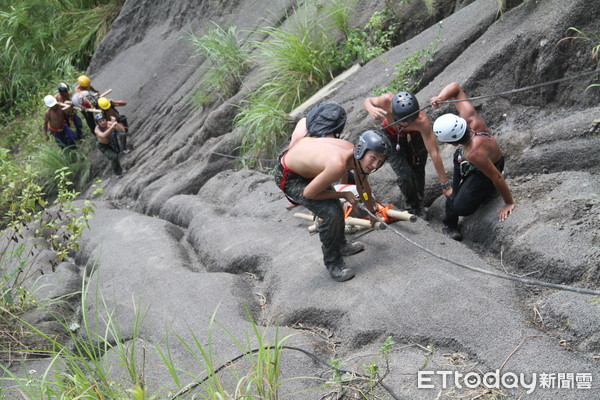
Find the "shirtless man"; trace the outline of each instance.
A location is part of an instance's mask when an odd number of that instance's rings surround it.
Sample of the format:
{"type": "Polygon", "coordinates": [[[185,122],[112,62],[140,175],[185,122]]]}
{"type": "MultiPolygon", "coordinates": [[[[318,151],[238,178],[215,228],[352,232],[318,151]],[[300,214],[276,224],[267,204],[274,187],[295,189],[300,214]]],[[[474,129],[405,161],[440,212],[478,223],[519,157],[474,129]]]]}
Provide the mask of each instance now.
{"type": "MultiPolygon", "coordinates": [[[[502,174],[504,166],[504,159],[502,151],[486,124],[479,116],[472,104],[468,100],[454,103],[460,117],[450,113],[443,115],[434,121],[433,130],[439,141],[451,144],[458,147],[454,154],[453,194],[446,199],[446,214],[444,218],[444,233],[456,240],[461,240],[462,236],[458,230],[458,222],[459,216],[465,216],[473,214],[481,204],[497,191],[503,198],[504,204],[498,213],[499,221],[504,221],[514,209],[515,205],[511,192],[502,174]]],[[[451,83],[442,90],[439,95],[431,99],[431,103],[435,108],[439,108],[440,102],[452,99],[460,100],[468,98],[458,83],[451,83]]]]}
{"type": "Polygon", "coordinates": [[[411,213],[421,217],[425,217],[425,212],[423,204],[425,184],[425,169],[428,153],[429,153],[439,178],[441,191],[447,197],[451,195],[452,189],[446,175],[442,159],[438,151],[437,143],[428,117],[424,110],[420,110],[418,102],[415,96],[408,92],[401,92],[397,94],[386,93],[376,97],[370,97],[364,100],[364,108],[372,118],[381,121],[389,141],[396,144],[396,150],[390,154],[389,162],[397,177],[397,183],[405,199],[405,208],[411,213]]]}
{"type": "MultiPolygon", "coordinates": [[[[280,156],[280,161],[275,173],[275,181],[288,198],[305,207],[324,221],[317,226],[322,246],[324,263],[333,279],[340,282],[354,278],[354,271],[346,266],[342,256],[354,254],[364,249],[364,245],[358,242],[352,243],[346,241],[344,233],[345,224],[343,210],[340,199],[344,199],[355,206],[361,197],[365,207],[374,212],[375,208],[367,175],[382,167],[392,147],[386,137],[374,131],[366,131],[359,138],[355,146],[349,141],[333,138],[304,138],[280,156]],[[331,185],[347,174],[352,170],[357,178],[357,191],[362,194],[358,197],[351,192],[338,192],[331,185]]],[[[370,217],[373,224],[376,220],[370,217]]]]}
{"type": "Polygon", "coordinates": [[[97,137],[97,147],[111,162],[114,174],[119,179],[122,175],[123,171],[119,161],[119,148],[114,136],[115,132],[115,128],[118,124],[113,117],[109,123],[101,112],[95,115],[96,123],[96,127],[94,132],[97,137]]]}
{"type": "Polygon", "coordinates": [[[111,100],[101,96],[98,100],[98,106],[102,109],[107,120],[115,120],[119,124],[114,128],[118,132],[117,136],[120,149],[122,153],[126,154],[130,151],[127,148],[127,138],[128,124],[125,115],[120,114],[115,107],[118,106],[123,106],[127,105],[127,101],[121,100],[111,100]]]}
{"type": "Polygon", "coordinates": [[[339,138],[346,124],[346,111],[337,102],[322,102],[310,110],[307,115],[298,122],[293,132],[289,147],[291,148],[295,143],[304,137],[332,137],[339,138]]]}
{"type": "Polygon", "coordinates": [[[44,99],[45,104],[48,108],[46,111],[42,129],[49,134],[45,136],[47,141],[49,136],[53,136],[58,146],[64,148],[74,145],[78,138],[77,134],[70,129],[67,123],[67,117],[61,106],[60,106],[53,95],[47,95],[44,99]]]}
{"type": "MultiPolygon", "coordinates": [[[[72,104],[72,102],[69,107],[64,110],[67,117],[67,121],[71,120],[76,129],[77,135],[80,139],[82,136],[82,122],[72,104]]],[[[58,92],[54,96],[57,101],[64,104],[72,101],[72,94],[68,85],[64,83],[60,83],[58,86],[58,92]]],[[[71,127],[70,122],[69,125],[71,127]]]]}

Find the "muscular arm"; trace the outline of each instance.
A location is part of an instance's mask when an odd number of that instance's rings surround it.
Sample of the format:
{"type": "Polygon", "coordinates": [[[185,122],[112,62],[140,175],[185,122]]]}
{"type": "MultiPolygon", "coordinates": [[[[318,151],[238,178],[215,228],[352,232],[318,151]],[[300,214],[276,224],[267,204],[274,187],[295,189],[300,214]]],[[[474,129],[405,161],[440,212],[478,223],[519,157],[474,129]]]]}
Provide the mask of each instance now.
{"type": "MultiPolygon", "coordinates": [[[[477,132],[490,132],[484,121],[481,119],[470,101],[461,101],[454,104],[460,116],[466,120],[470,128],[477,132]]],[[[439,108],[439,101],[454,100],[463,100],[469,98],[463,90],[460,84],[453,82],[445,87],[437,96],[432,98],[430,101],[434,108],[439,108]]]]}
{"type": "Polygon", "coordinates": [[[338,192],[334,190],[328,189],[332,183],[338,181],[341,176],[346,173],[345,164],[341,159],[328,160],[328,161],[325,167],[306,187],[303,192],[304,197],[314,200],[321,200],[345,198],[349,195],[350,197],[354,198],[351,192],[338,192]]]}
{"type": "Polygon", "coordinates": [[[43,123],[44,137],[47,142],[49,139],[48,129],[48,125],[49,119],[48,112],[46,112],[45,115],[43,123]]]}
{"type": "Polygon", "coordinates": [[[373,119],[382,121],[387,118],[390,113],[391,115],[391,102],[394,95],[390,93],[386,93],[379,96],[366,98],[364,102],[364,108],[369,114],[373,119]]]}
{"type": "MultiPolygon", "coordinates": [[[[428,118],[425,112],[421,111],[419,117],[416,121],[417,123],[426,148],[431,158],[440,181],[440,184],[445,184],[448,180],[441,156],[439,153],[438,145],[428,118]]],[[[452,188],[442,190],[443,194],[447,197],[452,194],[452,188]]]]}
{"type": "Polygon", "coordinates": [[[489,158],[479,152],[474,154],[470,154],[469,161],[474,165],[486,176],[491,180],[494,186],[503,199],[505,204],[498,213],[499,219],[500,221],[504,221],[516,206],[509,187],[501,173],[493,164],[489,158]]]}
{"type": "Polygon", "coordinates": [[[289,147],[290,148],[299,140],[303,138],[307,133],[308,132],[306,124],[306,118],[302,118],[296,125],[296,126],[292,134],[292,135],[289,147]]]}

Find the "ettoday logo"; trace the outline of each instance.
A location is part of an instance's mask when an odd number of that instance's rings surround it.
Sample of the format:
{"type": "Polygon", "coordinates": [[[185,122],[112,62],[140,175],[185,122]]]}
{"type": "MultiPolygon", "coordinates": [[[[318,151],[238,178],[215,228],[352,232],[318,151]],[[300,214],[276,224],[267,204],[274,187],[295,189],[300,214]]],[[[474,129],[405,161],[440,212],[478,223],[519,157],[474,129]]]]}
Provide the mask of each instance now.
{"type": "Polygon", "coordinates": [[[498,369],[492,372],[483,373],[479,372],[473,372],[463,373],[456,371],[419,371],[417,377],[417,388],[430,389],[437,388],[441,382],[441,388],[445,389],[451,386],[459,388],[465,387],[471,389],[481,388],[496,389],[504,388],[508,389],[515,388],[522,388],[526,389],[526,393],[530,394],[537,388],[592,389],[592,373],[534,373],[530,374],[507,372],[502,373],[498,369]]]}

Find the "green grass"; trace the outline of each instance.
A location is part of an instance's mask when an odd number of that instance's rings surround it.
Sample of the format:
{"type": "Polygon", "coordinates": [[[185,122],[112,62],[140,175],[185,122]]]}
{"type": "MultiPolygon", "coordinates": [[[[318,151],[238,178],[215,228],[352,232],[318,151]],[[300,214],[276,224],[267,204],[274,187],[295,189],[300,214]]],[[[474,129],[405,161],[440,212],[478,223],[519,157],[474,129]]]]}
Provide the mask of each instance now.
{"type": "Polygon", "coordinates": [[[124,0],[63,0],[59,1],[37,0],[0,0],[0,69],[0,109],[3,114],[9,114],[17,102],[33,98],[45,83],[63,76],[73,75],[74,71],[86,68],[100,39],[104,36],[123,4],[124,0]]]}
{"type": "Polygon", "coordinates": [[[328,82],[338,73],[357,62],[365,63],[382,54],[394,45],[393,38],[398,27],[395,23],[395,14],[388,8],[375,12],[363,30],[351,28],[349,22],[353,14],[356,0],[335,0],[320,8],[309,2],[299,6],[285,18],[285,25],[261,27],[256,31],[268,39],[252,43],[257,50],[256,62],[259,67],[259,73],[265,78],[264,82],[249,99],[242,104],[242,110],[235,120],[235,126],[245,132],[240,150],[243,167],[267,168],[273,165],[272,161],[288,139],[290,126],[287,115],[328,82]]]}
{"type": "Polygon", "coordinates": [[[429,44],[428,48],[418,50],[411,55],[405,58],[399,63],[395,65],[395,70],[393,74],[394,78],[388,85],[382,88],[375,88],[373,92],[377,95],[384,93],[397,93],[402,91],[415,92],[419,90],[421,84],[421,80],[426,69],[429,63],[433,61],[433,56],[437,49],[437,44],[438,40],[429,44]]]}
{"type": "MultiPolygon", "coordinates": [[[[599,58],[600,52],[600,34],[593,32],[585,32],[577,28],[573,27],[569,27],[567,30],[567,34],[571,34],[560,40],[558,43],[565,41],[582,40],[589,43],[591,46],[591,59],[597,62],[597,68],[600,67],[600,62],[599,58]]],[[[586,91],[594,87],[600,87],[600,84],[590,84],[586,89],[586,91]]]]}
{"type": "Polygon", "coordinates": [[[239,39],[236,27],[223,28],[213,22],[214,27],[210,29],[203,35],[192,33],[186,37],[196,48],[195,56],[204,56],[210,61],[211,65],[199,88],[195,92],[193,96],[198,104],[202,106],[233,95],[240,86],[245,75],[250,69],[249,53],[245,45],[239,39]]]}

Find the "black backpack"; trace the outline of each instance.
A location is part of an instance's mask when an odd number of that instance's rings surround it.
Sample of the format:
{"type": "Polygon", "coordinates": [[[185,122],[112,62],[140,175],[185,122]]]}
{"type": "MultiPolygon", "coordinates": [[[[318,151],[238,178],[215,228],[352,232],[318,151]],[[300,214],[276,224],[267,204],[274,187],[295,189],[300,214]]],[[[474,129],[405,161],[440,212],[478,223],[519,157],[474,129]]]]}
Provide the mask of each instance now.
{"type": "Polygon", "coordinates": [[[324,137],[329,134],[333,134],[338,139],[345,126],[346,122],[346,113],[343,107],[341,107],[337,102],[322,102],[313,108],[306,116],[306,121],[308,132],[306,136],[309,137],[324,137]]]}

